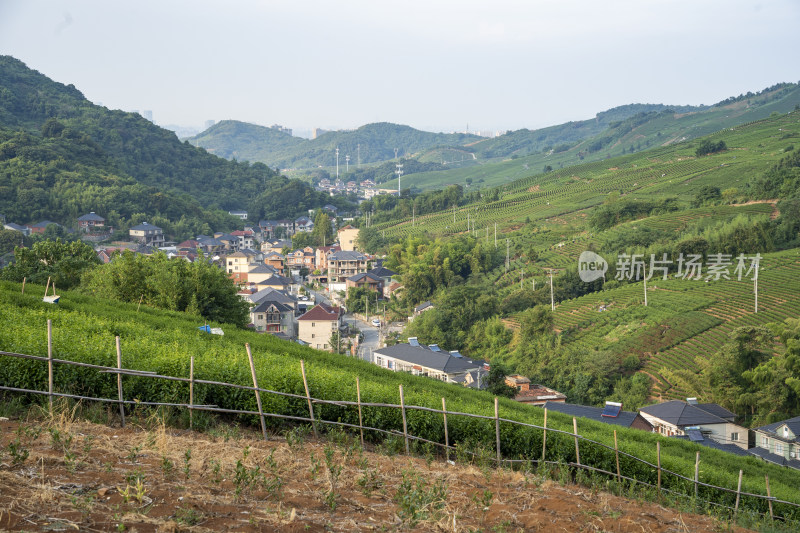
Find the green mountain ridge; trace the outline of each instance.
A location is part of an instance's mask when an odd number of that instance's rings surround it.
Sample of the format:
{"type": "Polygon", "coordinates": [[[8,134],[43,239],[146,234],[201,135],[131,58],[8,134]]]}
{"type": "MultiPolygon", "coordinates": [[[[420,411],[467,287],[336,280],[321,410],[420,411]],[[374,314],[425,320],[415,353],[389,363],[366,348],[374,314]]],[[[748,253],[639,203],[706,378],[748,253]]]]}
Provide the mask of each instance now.
{"type": "Polygon", "coordinates": [[[200,229],[231,229],[240,223],[224,212],[230,209],[247,209],[253,217],[291,217],[331,202],[328,196],[313,190],[305,183],[282,176],[265,165],[232,162],[180,141],[173,132],[158,127],[137,114],[111,110],[92,104],[76,88],[56,82],[9,56],[0,56],[0,213],[18,223],[36,222],[44,218],[67,224],[88,211],[98,212],[118,228],[155,216],[167,221],[192,220],[180,234],[189,235],[200,233],[200,229]]]}

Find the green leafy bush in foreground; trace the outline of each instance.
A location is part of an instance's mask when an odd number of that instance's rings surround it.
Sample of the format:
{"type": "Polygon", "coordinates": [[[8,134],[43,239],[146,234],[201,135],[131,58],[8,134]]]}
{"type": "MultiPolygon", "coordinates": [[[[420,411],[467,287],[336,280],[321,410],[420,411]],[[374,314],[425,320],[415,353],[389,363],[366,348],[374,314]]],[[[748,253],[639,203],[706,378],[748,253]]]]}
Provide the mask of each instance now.
{"type": "MultiPolygon", "coordinates": [[[[251,344],[260,388],[304,395],[300,360],[305,359],[311,395],[319,399],[356,401],[355,378],[360,377],[362,401],[399,404],[398,385],[403,384],[406,404],[441,409],[441,398],[446,397],[448,411],[494,416],[492,395],[420,377],[388,371],[358,360],[317,351],[263,335],[227,327],[224,338],[197,331],[197,318],[185,314],[142,307],[138,313],[135,305],[107,301],[65,291],[58,306],[42,303],[43,288],[31,284],[21,296],[20,285],[0,281],[0,350],[43,356],[47,354],[46,321],[52,319],[54,357],[109,366],[116,365],[114,337],[121,336],[123,367],[188,378],[190,357],[195,356],[195,378],[247,385],[252,384],[244,344],[251,344]]],[[[800,503],[797,487],[800,473],[761,462],[755,458],[743,458],[637,430],[618,428],[620,450],[656,464],[656,441],[661,441],[662,467],[692,478],[696,451],[701,450],[701,482],[736,489],[739,468],[745,471],[742,491],[765,495],[764,475],[769,474],[772,495],[780,499],[800,503]]],[[[56,391],[105,398],[116,398],[116,376],[81,367],[56,364],[54,378],[56,391]]],[[[130,376],[123,376],[125,398],[131,400],[188,403],[187,383],[130,376]]],[[[44,362],[4,357],[0,366],[0,385],[46,391],[47,367],[44,362]]],[[[495,432],[493,421],[453,415],[447,417],[450,443],[494,449],[495,432]]],[[[501,423],[502,453],[507,458],[538,460],[542,453],[542,430],[501,423]]],[[[195,403],[256,411],[255,396],[248,390],[198,384],[195,388],[195,403]]],[[[415,410],[407,411],[409,434],[440,442],[445,441],[441,415],[415,410]]],[[[391,431],[403,430],[399,408],[363,408],[364,425],[391,431]]],[[[265,412],[303,417],[309,415],[305,400],[262,394],[265,412]]],[[[500,417],[537,425],[543,424],[543,410],[500,398],[500,417]]],[[[613,450],[582,440],[580,450],[581,462],[613,472],[616,468],[613,450]]],[[[547,461],[573,462],[576,458],[573,437],[550,432],[547,437],[547,461]]],[[[356,408],[317,404],[314,410],[320,419],[358,424],[356,408]]],[[[656,470],[622,454],[620,459],[623,475],[656,484],[656,470]]],[[[613,446],[613,427],[581,419],[578,432],[584,437],[613,446]]],[[[733,507],[736,494],[700,487],[700,497],[733,507]]],[[[694,485],[664,473],[662,486],[691,496],[694,485]]],[[[572,432],[572,420],[557,413],[550,413],[547,427],[572,432]]],[[[767,512],[766,502],[743,496],[740,507],[767,512]]],[[[775,513],[800,518],[797,508],[774,503],[775,513]]],[[[267,419],[273,425],[284,423],[277,419],[267,419]]]]}

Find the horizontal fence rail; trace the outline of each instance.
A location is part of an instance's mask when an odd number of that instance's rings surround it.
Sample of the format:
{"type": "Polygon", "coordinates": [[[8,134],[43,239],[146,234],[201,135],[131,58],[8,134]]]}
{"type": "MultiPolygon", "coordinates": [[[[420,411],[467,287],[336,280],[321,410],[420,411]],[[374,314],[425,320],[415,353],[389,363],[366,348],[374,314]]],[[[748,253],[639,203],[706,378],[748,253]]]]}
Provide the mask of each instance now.
{"type": "MultiPolygon", "coordinates": [[[[656,489],[659,499],[662,493],[701,501],[705,504],[738,512],[741,498],[745,497],[763,501],[769,504],[769,517],[774,519],[772,505],[779,504],[800,509],[800,504],[775,498],[769,494],[769,479],[766,477],[767,495],[741,491],[741,472],[738,489],[732,489],[702,482],[698,475],[699,455],[698,451],[694,479],[661,467],[660,442],[657,448],[657,464],[618,449],[615,430],[613,446],[579,435],[576,421],[573,417],[573,432],[547,427],[547,409],[544,410],[544,422],[542,426],[500,417],[496,398],[494,408],[495,416],[483,415],[447,410],[444,397],[441,409],[405,404],[401,384],[399,388],[400,404],[361,401],[360,386],[356,377],[357,401],[321,399],[310,395],[304,362],[300,361],[306,395],[272,390],[254,386],[198,379],[194,375],[193,360],[189,377],[163,375],[150,371],[122,368],[121,354],[118,349],[118,365],[113,367],[53,358],[51,331],[48,323],[48,357],[0,351],[0,356],[40,361],[48,365],[48,390],[37,390],[1,385],[0,390],[16,393],[47,396],[51,410],[53,397],[117,404],[120,408],[121,423],[124,427],[124,406],[146,406],[188,409],[190,413],[198,411],[258,417],[262,422],[263,435],[268,438],[264,422],[265,417],[301,423],[310,423],[316,432],[316,423],[357,430],[363,435],[364,431],[405,439],[405,453],[409,453],[409,441],[425,443],[444,450],[449,460],[452,450],[475,458],[479,453],[465,449],[448,439],[448,417],[464,417],[492,422],[496,438],[496,457],[488,458],[499,465],[532,464],[571,468],[601,474],[610,478],[656,489]],[[117,376],[118,398],[103,398],[55,392],[53,378],[53,364],[76,366],[96,370],[100,373],[117,376]],[[140,400],[125,400],[121,376],[166,380],[186,383],[190,385],[189,403],[140,400]],[[502,457],[501,423],[542,431],[542,450],[541,459],[502,457]],[[193,400],[193,387],[198,384],[252,391],[256,396],[259,411],[195,404],[193,400]],[[409,434],[405,415],[410,411],[425,412],[440,416],[443,421],[444,443],[409,434]],[[402,415],[402,430],[370,427],[363,424],[361,416],[363,408],[398,409],[402,415]],[[266,412],[262,408],[261,393],[308,402],[308,416],[266,412]],[[546,461],[547,435],[560,435],[575,442],[574,461],[546,461]],[[580,446],[581,442],[615,454],[617,471],[613,472],[581,461],[580,446]],[[323,419],[315,413],[314,405],[321,406],[325,405],[358,409],[358,424],[323,419]],[[658,473],[658,484],[654,484],[622,474],[619,461],[620,457],[640,464],[658,473]],[[699,487],[736,495],[736,503],[734,507],[697,497],[699,487]],[[694,488],[694,496],[661,486],[662,476],[670,476],[694,488]]],[[[252,381],[257,384],[255,369],[251,364],[252,381]]],[[[253,360],[247,344],[248,357],[253,360]]]]}

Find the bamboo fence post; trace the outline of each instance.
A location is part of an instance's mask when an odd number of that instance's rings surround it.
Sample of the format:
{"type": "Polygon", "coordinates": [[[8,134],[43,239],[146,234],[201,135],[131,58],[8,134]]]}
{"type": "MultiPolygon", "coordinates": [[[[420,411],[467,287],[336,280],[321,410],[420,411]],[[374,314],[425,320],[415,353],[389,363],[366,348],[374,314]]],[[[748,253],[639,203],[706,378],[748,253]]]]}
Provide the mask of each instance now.
{"type": "Polygon", "coordinates": [[[143,293],[140,297],[140,299],[137,306],[137,312],[138,314],[143,298],[143,293]]]}
{"type": "Polygon", "coordinates": [[[696,454],[696,461],[695,468],[694,485],[695,499],[697,499],[698,495],[699,477],[700,451],[698,451],[696,454]]]}
{"type": "Polygon", "coordinates": [[[24,294],[25,287],[26,281],[26,277],[24,277],[23,280],[21,294],[25,295],[24,294]]]}
{"type": "Polygon", "coordinates": [[[446,454],[446,460],[449,461],[449,439],[448,432],[447,415],[445,398],[442,396],[442,407],[444,427],[445,446],[446,454]]]}
{"type": "Polygon", "coordinates": [[[618,481],[619,482],[621,483],[621,474],[619,458],[619,452],[617,438],[617,433],[615,429],[614,432],[614,444],[616,461],[616,465],[618,481]]]}
{"type": "MultiPolygon", "coordinates": [[[[120,413],[121,421],[121,425],[124,429],[125,425],[125,415],[123,399],[122,377],[122,373],[117,373],[118,396],[120,413]]],[[[121,370],[122,368],[120,338],[118,335],[115,339],[116,345],[117,365],[117,369],[121,370]]]]}
{"type": "Polygon", "coordinates": [[[52,341],[52,323],[51,319],[47,319],[47,342],[48,364],[48,390],[49,412],[52,416],[53,406],[53,364],[52,341]]]}
{"type": "Polygon", "coordinates": [[[308,385],[304,363],[304,360],[300,360],[303,382],[306,394],[307,400],[310,416],[312,420],[312,427],[315,438],[318,438],[318,434],[316,426],[314,412],[310,394],[308,385]]]}
{"type": "Polygon", "coordinates": [[[499,402],[498,397],[494,397],[494,403],[496,434],[496,450],[498,468],[502,464],[501,453],[500,429],[499,410],[499,402]]]}
{"type": "Polygon", "coordinates": [[[573,417],[573,423],[574,435],[576,455],[576,464],[580,465],[579,446],[578,434],[577,429],[577,421],[575,417],[573,417]]]}
{"type": "Polygon", "coordinates": [[[546,446],[547,424],[547,412],[548,412],[547,408],[544,408],[543,434],[542,457],[541,461],[543,465],[545,461],[546,450],[546,446]]]}
{"type": "Polygon", "coordinates": [[[47,282],[45,291],[44,296],[48,296],[47,295],[49,288],[51,278],[49,275],[47,282]]]}
{"type": "Polygon", "coordinates": [[[361,403],[360,384],[359,377],[356,377],[357,396],[359,421],[360,437],[361,444],[362,450],[364,447],[364,433],[363,429],[362,408],[361,403]]]}
{"type": "Polygon", "coordinates": [[[741,490],[743,474],[743,470],[740,469],[739,473],[737,489],[737,493],[734,511],[735,511],[735,516],[738,512],[739,502],[740,502],[741,490]]]}
{"type": "Polygon", "coordinates": [[[193,429],[193,409],[194,401],[193,403],[194,377],[194,356],[191,356],[190,359],[189,394],[189,403],[190,425],[190,429],[193,429]]]}
{"type": "Polygon", "coordinates": [[[256,374],[252,355],[249,343],[245,344],[254,388],[262,431],[263,436],[265,440],[268,440],[265,421],[256,374]]]}
{"type": "Polygon", "coordinates": [[[405,409],[404,400],[403,386],[401,383],[399,386],[399,390],[401,406],[401,410],[403,426],[403,430],[405,442],[405,447],[406,455],[410,454],[408,437],[407,424],[406,413],[405,409]]]}
{"type": "Polygon", "coordinates": [[[661,461],[660,446],[660,442],[657,442],[657,484],[658,498],[660,502],[661,496],[661,461]]]}
{"type": "Polygon", "coordinates": [[[765,475],[766,488],[768,501],[769,511],[771,520],[774,520],[773,510],[770,489],[769,480],[768,475],[765,475]]]}

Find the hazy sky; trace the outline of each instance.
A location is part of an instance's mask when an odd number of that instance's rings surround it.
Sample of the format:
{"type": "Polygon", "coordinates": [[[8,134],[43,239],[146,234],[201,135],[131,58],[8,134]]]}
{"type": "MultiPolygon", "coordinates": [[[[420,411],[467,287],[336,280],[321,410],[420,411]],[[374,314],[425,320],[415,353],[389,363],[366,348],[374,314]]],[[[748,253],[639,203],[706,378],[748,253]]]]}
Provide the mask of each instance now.
{"type": "Polygon", "coordinates": [[[91,100],[111,108],[152,110],[156,123],[201,126],[207,119],[235,119],[266,125],[277,123],[299,130],[355,127],[369,122],[388,121],[436,131],[535,128],[592,117],[599,111],[629,103],[707,104],[784,81],[800,81],[800,0],[483,0],[368,1],[170,0],[0,0],[0,54],[13,55],[56,81],[73,84],[91,100]]]}

